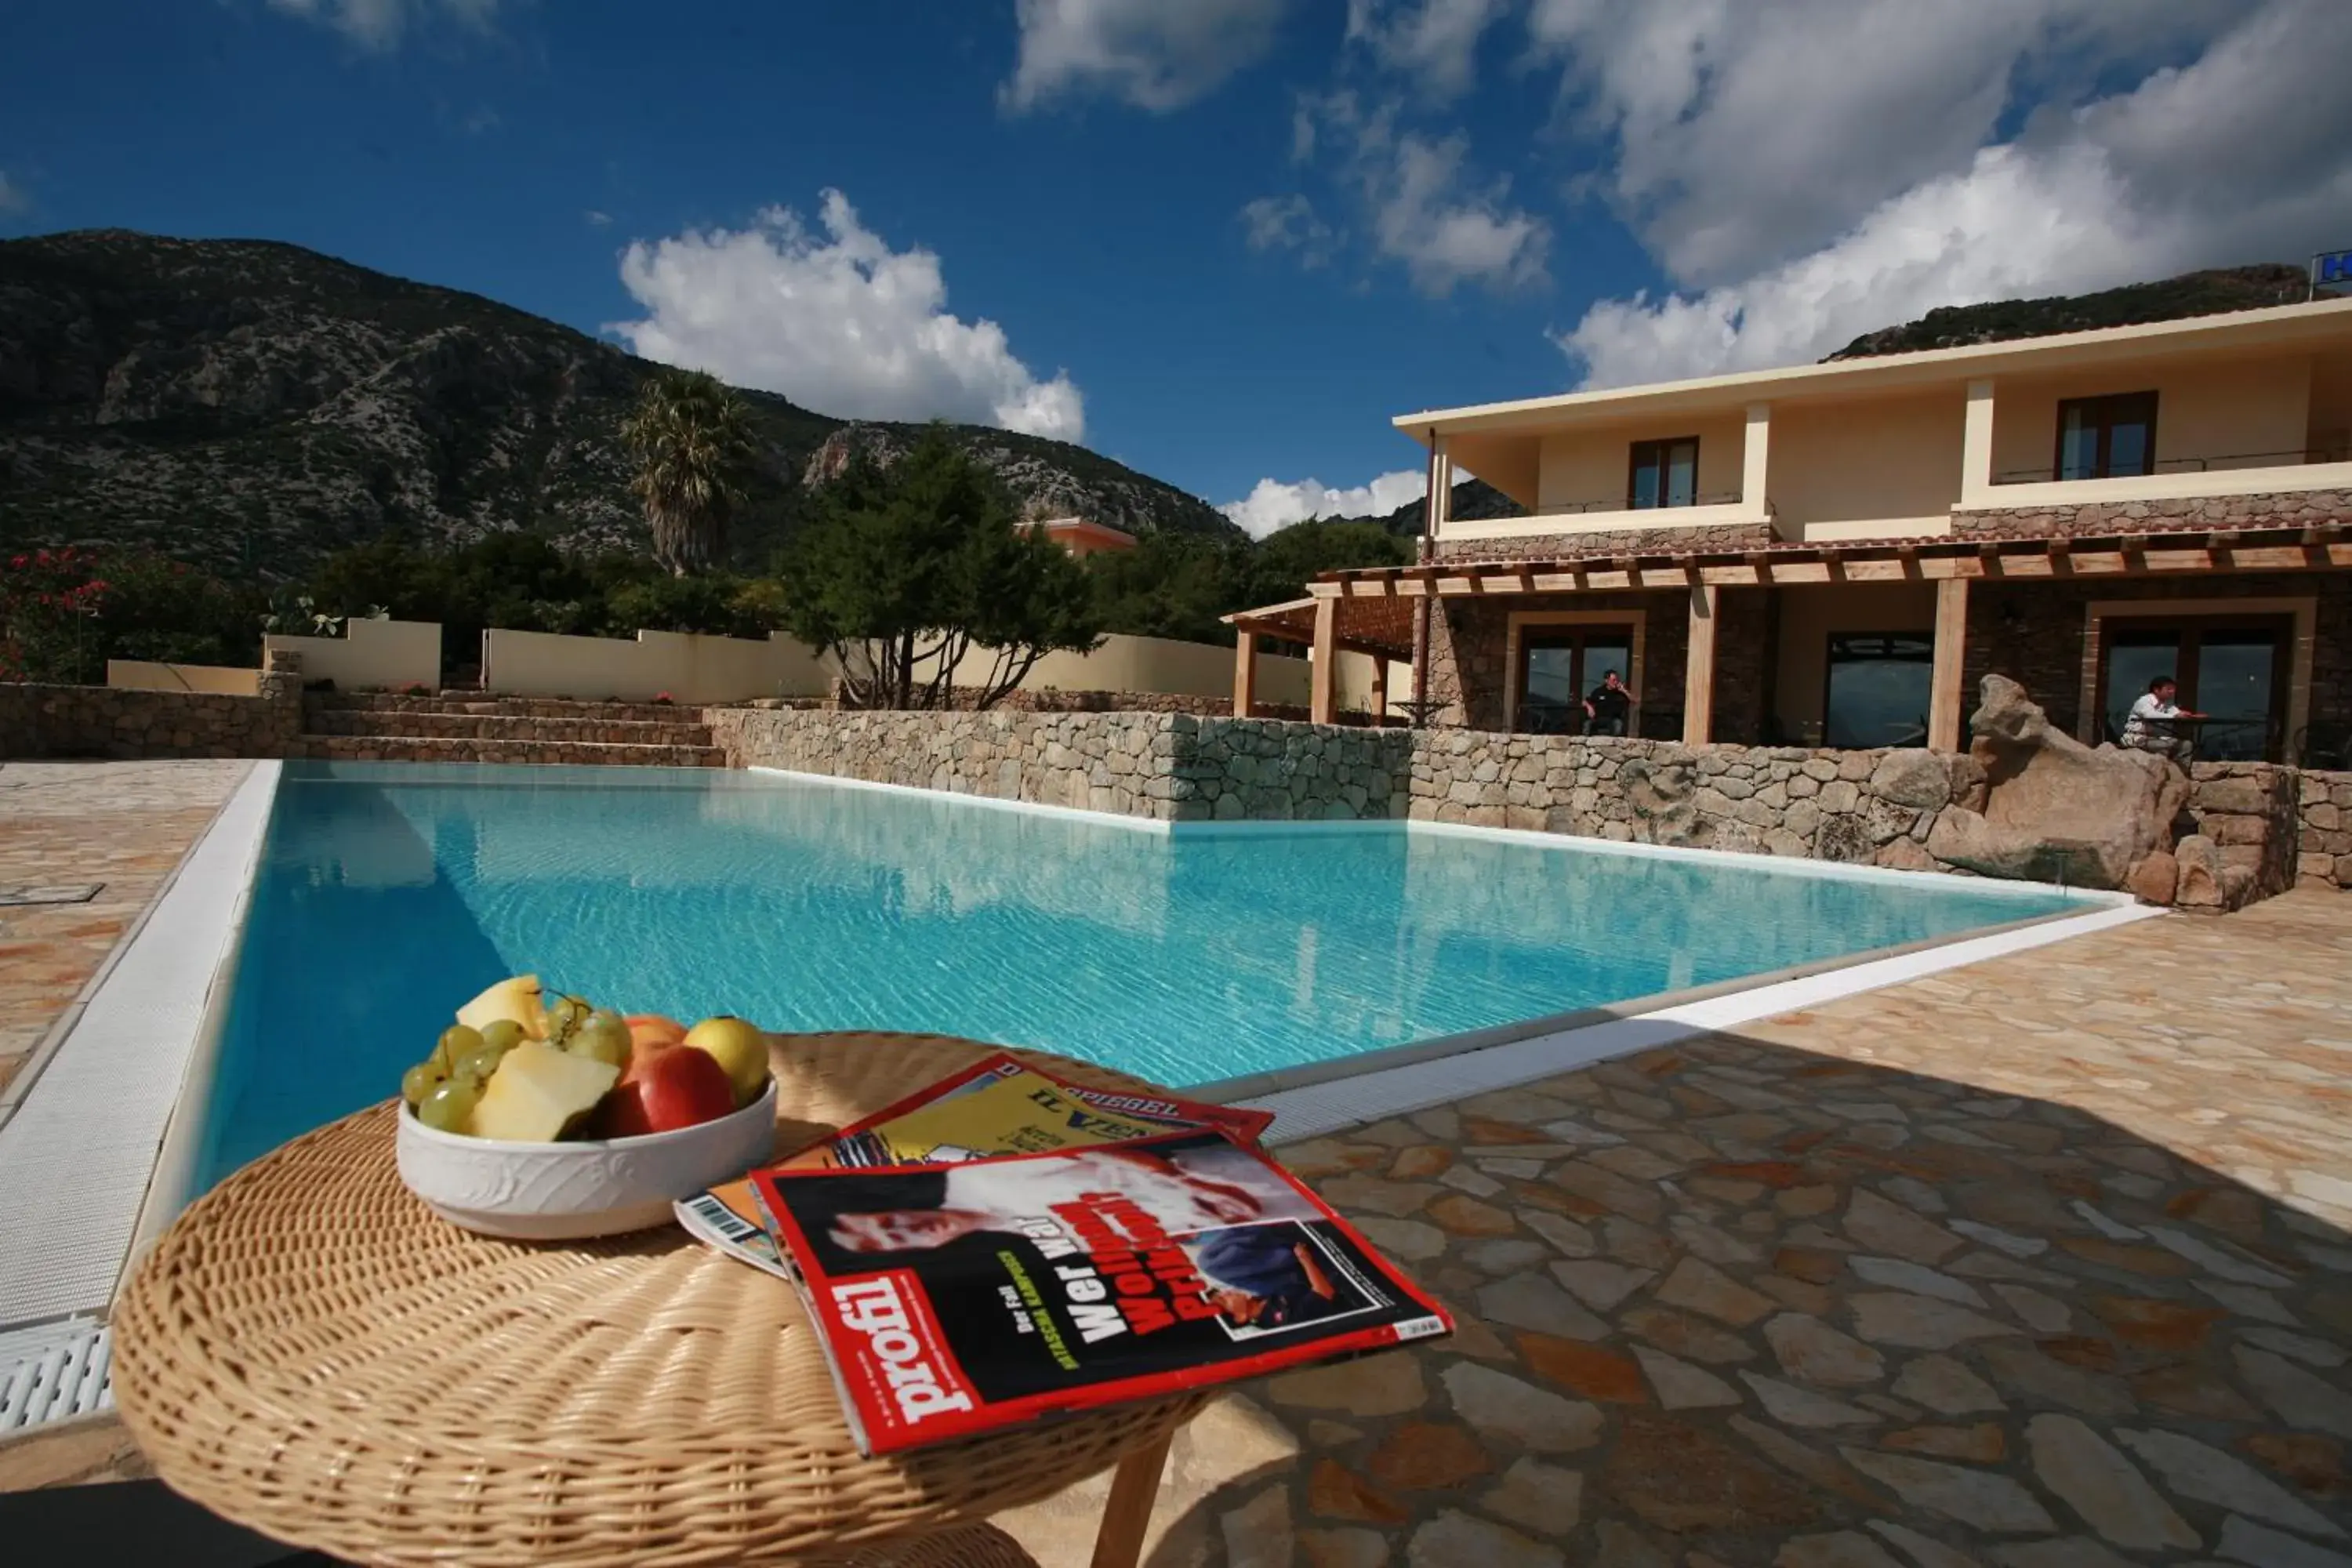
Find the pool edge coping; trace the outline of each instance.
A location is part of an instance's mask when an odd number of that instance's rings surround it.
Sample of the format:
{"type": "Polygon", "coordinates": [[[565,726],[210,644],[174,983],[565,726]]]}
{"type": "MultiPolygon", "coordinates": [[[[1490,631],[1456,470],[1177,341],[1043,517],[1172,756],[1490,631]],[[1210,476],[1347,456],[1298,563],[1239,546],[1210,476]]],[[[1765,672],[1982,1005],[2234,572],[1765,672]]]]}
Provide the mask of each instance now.
{"type": "MultiPolygon", "coordinates": [[[[71,1024],[60,1031],[43,1063],[43,1077],[71,1051],[79,1033],[129,979],[151,980],[137,972],[181,955],[193,936],[218,929],[220,946],[213,962],[167,989],[142,992],[131,1002],[143,1012],[159,1016],[154,1060],[173,1072],[172,1089],[141,1180],[124,1184],[131,1194],[126,1238],[96,1299],[0,1320],[0,1331],[108,1312],[130,1269],[171,1216],[158,1205],[158,1181],[176,1134],[184,1140],[191,1087],[205,1088],[244,934],[244,921],[283,768],[278,759],[245,759],[249,764],[71,1008],[71,1024]],[[195,1017],[191,1030],[172,1026],[167,1016],[184,1010],[195,1017]]],[[[12,1124],[34,1101],[28,1089],[0,1131],[12,1124]]],[[[108,1026],[120,1029],[123,1020],[107,1017],[108,1026]]]]}
{"type": "MultiPolygon", "coordinates": [[[[1961,967],[2154,919],[2179,918],[2169,910],[2119,898],[2088,911],[2065,911],[1877,952],[1801,973],[1787,973],[1764,984],[1725,982],[1643,1012],[1602,1016],[1565,1029],[1458,1047],[1412,1060],[1227,1099],[1276,1113],[1265,1142],[1280,1146],[1550,1078],[1593,1064],[1923,978],[1961,967]],[[1449,1066],[1461,1075],[1444,1078],[1436,1070],[1449,1066]]],[[[1195,1091],[1211,1098],[1218,1084],[1195,1091]]]]}

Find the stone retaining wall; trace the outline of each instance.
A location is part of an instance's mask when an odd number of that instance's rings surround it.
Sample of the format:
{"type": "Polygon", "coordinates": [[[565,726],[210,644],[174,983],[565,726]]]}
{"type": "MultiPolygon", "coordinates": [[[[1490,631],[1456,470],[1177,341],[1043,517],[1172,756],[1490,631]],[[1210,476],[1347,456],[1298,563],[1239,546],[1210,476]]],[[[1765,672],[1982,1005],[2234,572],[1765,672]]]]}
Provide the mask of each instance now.
{"type": "Polygon", "coordinates": [[[262,674],[257,697],[78,686],[0,683],[0,757],[114,758],[283,758],[302,732],[302,711],[299,679],[286,675],[262,674]]]}
{"type": "Polygon", "coordinates": [[[2299,836],[2297,869],[2299,884],[2352,889],[2352,772],[2325,772],[2315,770],[2302,772],[2299,781],[2299,836]]]}
{"type": "Polygon", "coordinates": [[[2186,811],[2196,830],[2179,838],[2171,850],[2177,865],[2176,900],[2183,909],[2231,910],[2285,890],[2296,883],[2300,778],[2296,769],[2268,763],[2200,763],[2193,765],[2186,811]]]}
{"type": "MultiPolygon", "coordinates": [[[[1864,751],[1703,746],[1633,739],[1533,736],[1457,730],[1371,730],[1183,714],[847,713],[710,710],[706,718],[730,763],[1180,821],[1407,818],[1974,875],[1985,873],[1953,821],[1987,809],[1987,773],[1976,758],[1910,749],[1864,751]]],[[[2273,764],[2200,763],[2188,782],[2174,849],[2150,857],[2130,885],[2156,900],[2203,910],[2233,909],[2305,879],[2344,886],[2352,874],[2352,775],[2310,775],[2273,764]]]]}
{"type": "Polygon", "coordinates": [[[2197,524],[2223,528],[2262,528],[2300,526],[2339,521],[2352,509],[2352,490],[2308,490],[1953,511],[1953,534],[1970,539],[2034,539],[2143,532],[2152,528],[2197,524]]]}

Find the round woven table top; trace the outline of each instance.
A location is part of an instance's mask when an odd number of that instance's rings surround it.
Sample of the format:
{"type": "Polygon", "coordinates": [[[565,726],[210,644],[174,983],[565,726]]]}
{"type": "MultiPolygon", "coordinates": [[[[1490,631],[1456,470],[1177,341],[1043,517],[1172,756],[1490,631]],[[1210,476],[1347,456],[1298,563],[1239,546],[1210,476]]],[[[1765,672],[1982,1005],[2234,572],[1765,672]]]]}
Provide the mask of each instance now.
{"type": "MultiPolygon", "coordinates": [[[[957,1531],[971,1552],[940,1557],[941,1531],[1047,1496],[1162,1439],[1200,1410],[1206,1394],[1139,1403],[908,1454],[863,1459],[844,1421],[827,1364],[795,1290],[780,1279],[703,1247],[673,1226],[588,1243],[516,1243],[477,1237],[435,1217],[404,1189],[394,1165],[396,1100],[362,1111],[294,1141],[229,1178],[190,1207],[136,1270],[114,1309],[114,1385],[121,1416],[162,1479],[212,1510],[283,1541],[363,1563],[572,1564],[1018,1561],[982,1545],[996,1531],[957,1531]]],[[[781,1156],[992,1050],[940,1037],[839,1034],[772,1037],[781,1156]]],[[[1075,1081],[1129,1088],[1139,1080],[1056,1057],[1020,1054],[1075,1081]]]]}

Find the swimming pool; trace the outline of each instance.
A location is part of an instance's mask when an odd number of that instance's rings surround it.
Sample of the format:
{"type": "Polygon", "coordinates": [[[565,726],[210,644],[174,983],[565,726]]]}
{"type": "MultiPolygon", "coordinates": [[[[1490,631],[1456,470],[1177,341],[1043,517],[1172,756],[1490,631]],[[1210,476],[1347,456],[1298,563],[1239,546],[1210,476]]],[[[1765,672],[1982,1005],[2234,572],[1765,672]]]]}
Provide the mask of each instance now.
{"type": "Polygon", "coordinates": [[[934,1031],[1062,1051],[1173,1084],[1206,1082],[1734,978],[2075,907],[2053,889],[1625,849],[1585,840],[1387,824],[1150,827],[1129,822],[761,773],[389,763],[287,763],[272,809],[198,1145],[197,1190],[288,1138],[386,1095],[464,1000],[500,975],[525,970],[603,1003],[687,1018],[731,1011],[775,1028],[934,1031]]]}

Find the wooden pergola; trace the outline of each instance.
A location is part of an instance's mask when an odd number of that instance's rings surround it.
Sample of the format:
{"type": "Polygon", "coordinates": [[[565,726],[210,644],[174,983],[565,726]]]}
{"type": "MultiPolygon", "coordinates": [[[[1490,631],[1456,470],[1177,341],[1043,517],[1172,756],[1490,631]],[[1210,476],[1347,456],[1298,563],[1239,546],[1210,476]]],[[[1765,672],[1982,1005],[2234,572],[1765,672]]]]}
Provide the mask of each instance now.
{"type": "Polygon", "coordinates": [[[1360,598],[1350,604],[1343,629],[1339,611],[1322,612],[1323,597],[1310,596],[1223,616],[1237,631],[1233,711],[1236,717],[1249,717],[1255,709],[1256,646],[1261,636],[1306,645],[1312,648],[1310,721],[1318,723],[1335,722],[1337,708],[1336,656],[1341,650],[1364,654],[1372,659],[1372,707],[1375,714],[1386,714],[1388,668],[1391,660],[1414,658],[1413,607],[1404,597],[1360,598]]]}
{"type": "Polygon", "coordinates": [[[1824,542],[1778,542],[1748,548],[1617,552],[1541,560],[1448,560],[1331,573],[1308,584],[1308,597],[1224,617],[1241,632],[1234,711],[1246,713],[1256,633],[1307,641],[1316,650],[1310,713],[1316,722],[1331,722],[1337,691],[1330,649],[1348,648],[1413,658],[1412,610],[1419,603],[1454,598],[1681,589],[1688,594],[1689,629],[1684,715],[1685,743],[1705,743],[1710,735],[1719,595],[1723,588],[1853,583],[1933,583],[1937,589],[1927,743],[1940,750],[1958,750],[1965,700],[1962,679],[1969,595],[1971,583],[2096,581],[2352,569],[2352,525],[2333,521],[2305,527],[2158,526],[2132,532],[2016,539],[1928,538],[1824,542]]]}

